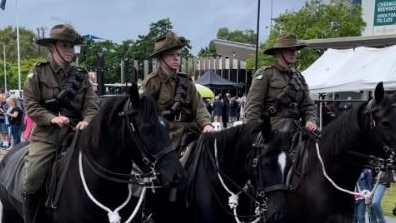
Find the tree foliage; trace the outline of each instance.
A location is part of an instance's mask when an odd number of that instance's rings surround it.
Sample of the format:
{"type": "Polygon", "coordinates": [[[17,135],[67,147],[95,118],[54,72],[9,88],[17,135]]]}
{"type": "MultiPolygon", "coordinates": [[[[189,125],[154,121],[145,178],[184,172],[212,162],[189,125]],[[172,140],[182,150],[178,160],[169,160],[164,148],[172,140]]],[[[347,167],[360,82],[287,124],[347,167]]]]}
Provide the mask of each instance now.
{"type": "MultiPolygon", "coordinates": [[[[264,50],[273,45],[277,36],[289,32],[296,34],[298,38],[303,40],[314,39],[319,39],[354,36],[360,36],[365,26],[362,16],[362,11],[360,5],[348,6],[340,3],[336,4],[326,4],[319,0],[312,0],[304,4],[306,5],[296,12],[286,12],[274,19],[274,25],[266,42],[260,45],[259,50],[258,67],[272,64],[272,57],[266,56],[262,53],[264,50]]],[[[297,63],[296,65],[298,69],[304,70],[316,60],[322,53],[305,47],[298,55],[297,63]]],[[[255,69],[255,58],[250,58],[247,62],[248,69],[255,69]]]]}

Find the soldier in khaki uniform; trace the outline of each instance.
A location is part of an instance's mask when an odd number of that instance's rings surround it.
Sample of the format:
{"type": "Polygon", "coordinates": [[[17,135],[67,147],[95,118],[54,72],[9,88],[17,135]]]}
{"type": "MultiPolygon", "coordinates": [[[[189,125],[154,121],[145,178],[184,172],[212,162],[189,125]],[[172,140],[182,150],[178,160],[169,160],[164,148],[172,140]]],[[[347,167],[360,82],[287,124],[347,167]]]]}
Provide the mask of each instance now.
{"type": "Polygon", "coordinates": [[[170,137],[175,148],[179,148],[182,136],[187,132],[194,132],[196,133],[213,131],[213,126],[211,124],[211,119],[209,114],[201,97],[196,89],[195,85],[189,75],[184,73],[178,72],[180,65],[180,54],[179,50],[186,46],[188,43],[183,37],[179,37],[173,33],[170,33],[157,39],[154,46],[155,50],[151,57],[155,57],[158,61],[158,69],[145,78],[143,85],[145,92],[154,92],[158,93],[157,103],[159,110],[169,122],[170,137]]]}
{"type": "MultiPolygon", "coordinates": [[[[293,134],[296,129],[295,121],[301,120],[306,130],[311,132],[316,130],[317,117],[316,108],[312,100],[309,95],[309,90],[306,82],[301,73],[292,68],[296,60],[296,52],[306,46],[306,44],[299,42],[295,34],[286,34],[278,37],[275,42],[274,46],[264,51],[264,54],[274,56],[275,60],[274,65],[258,69],[253,80],[247,96],[245,111],[245,117],[247,121],[252,120],[259,120],[269,116],[271,122],[272,128],[281,131],[283,136],[282,144],[282,151],[289,151],[291,148],[291,140],[293,134]]],[[[278,163],[278,160],[273,161],[278,163]]]]}
{"type": "Polygon", "coordinates": [[[38,64],[34,66],[28,75],[24,88],[25,109],[28,116],[31,117],[35,124],[31,133],[29,152],[25,160],[26,170],[26,174],[23,185],[22,196],[24,200],[24,214],[25,222],[34,222],[34,216],[35,210],[38,204],[39,195],[43,188],[50,165],[54,158],[58,141],[64,138],[66,133],[71,130],[69,126],[73,126],[77,129],[85,129],[98,110],[98,100],[90,82],[88,74],[85,70],[71,66],[74,55],[74,45],[82,44],[83,39],[70,25],[60,24],[53,27],[50,32],[50,37],[37,40],[37,44],[48,47],[49,53],[49,58],[48,62],[38,64]]]}

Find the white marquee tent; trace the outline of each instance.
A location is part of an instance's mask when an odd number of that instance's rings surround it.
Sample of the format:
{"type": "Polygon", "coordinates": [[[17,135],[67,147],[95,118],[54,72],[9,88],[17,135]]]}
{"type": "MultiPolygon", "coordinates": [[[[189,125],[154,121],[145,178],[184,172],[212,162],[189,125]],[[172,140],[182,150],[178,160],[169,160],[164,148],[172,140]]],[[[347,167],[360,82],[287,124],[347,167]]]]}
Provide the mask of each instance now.
{"type": "Polygon", "coordinates": [[[358,47],[354,49],[339,50],[333,49],[329,49],[316,61],[308,68],[302,72],[310,88],[311,93],[323,93],[340,92],[374,90],[377,83],[382,81],[386,90],[396,90],[396,45],[387,47],[381,48],[358,47]]]}

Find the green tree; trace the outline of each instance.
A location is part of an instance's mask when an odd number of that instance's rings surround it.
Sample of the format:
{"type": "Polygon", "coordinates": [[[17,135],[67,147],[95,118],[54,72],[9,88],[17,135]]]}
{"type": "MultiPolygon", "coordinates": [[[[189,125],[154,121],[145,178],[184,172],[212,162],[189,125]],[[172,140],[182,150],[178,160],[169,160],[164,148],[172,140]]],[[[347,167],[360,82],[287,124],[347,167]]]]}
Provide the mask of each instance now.
{"type": "MultiPolygon", "coordinates": [[[[18,89],[19,85],[18,81],[19,77],[18,72],[18,65],[17,36],[17,29],[10,26],[0,30],[1,53],[0,76],[0,88],[5,88],[4,80],[6,79],[7,82],[7,89],[18,89]],[[5,69],[4,69],[4,55],[6,60],[5,69]],[[5,55],[2,53],[5,46],[5,55]],[[6,71],[6,78],[5,77],[4,70],[6,71]]],[[[39,49],[35,41],[36,37],[34,32],[23,27],[19,27],[19,35],[20,57],[21,61],[20,65],[21,81],[21,87],[23,87],[23,84],[29,71],[34,64],[41,61],[44,61],[44,58],[39,58],[39,49]]]]}
{"type": "MultiPolygon", "coordinates": [[[[20,26],[19,31],[20,58],[27,59],[39,57],[37,44],[34,42],[36,38],[35,34],[31,31],[20,26]]],[[[18,57],[17,52],[17,29],[10,26],[0,30],[0,41],[6,48],[6,55],[7,61],[13,62],[17,61],[18,57]]],[[[3,47],[0,48],[3,49],[3,47]]]]}
{"type": "MultiPolygon", "coordinates": [[[[266,56],[263,55],[263,50],[273,45],[275,38],[281,34],[289,32],[295,33],[299,39],[318,39],[342,37],[355,36],[360,36],[365,26],[365,24],[362,18],[362,11],[359,5],[348,6],[340,3],[336,4],[326,4],[319,0],[312,0],[304,4],[306,5],[296,12],[286,12],[274,19],[274,25],[266,42],[260,45],[259,50],[258,67],[265,65],[270,65],[272,62],[272,57],[266,56]]],[[[298,69],[303,70],[309,66],[320,56],[320,52],[305,47],[298,55],[297,63],[296,65],[298,69]]],[[[247,62],[247,66],[250,70],[255,68],[255,58],[250,58],[247,62]]]]}
{"type": "Polygon", "coordinates": [[[169,32],[173,29],[173,26],[169,18],[165,18],[167,19],[162,19],[154,23],[151,23],[150,26],[149,32],[145,35],[138,35],[138,38],[132,46],[131,49],[132,55],[133,53],[133,58],[139,60],[144,60],[146,59],[153,53],[154,49],[154,42],[156,38],[164,35],[169,32]]]}
{"type": "MultiPolygon", "coordinates": [[[[140,62],[139,64],[145,60],[149,59],[150,55],[154,52],[154,42],[156,38],[172,31],[173,27],[171,22],[168,17],[167,19],[162,19],[156,22],[150,24],[149,32],[145,35],[138,35],[138,39],[136,40],[129,39],[121,42],[121,44],[117,44],[110,41],[100,41],[102,42],[89,41],[84,45],[82,47],[82,51],[80,57],[80,66],[84,67],[89,70],[97,70],[98,53],[105,49],[104,56],[104,62],[105,64],[103,69],[105,73],[105,83],[121,82],[121,61],[124,61],[124,70],[129,80],[133,65],[132,63],[134,59],[140,62]]],[[[191,46],[188,46],[181,50],[181,58],[187,58],[192,57],[190,52],[191,46]]],[[[143,72],[143,67],[139,65],[136,68],[141,77],[143,72]]]]}

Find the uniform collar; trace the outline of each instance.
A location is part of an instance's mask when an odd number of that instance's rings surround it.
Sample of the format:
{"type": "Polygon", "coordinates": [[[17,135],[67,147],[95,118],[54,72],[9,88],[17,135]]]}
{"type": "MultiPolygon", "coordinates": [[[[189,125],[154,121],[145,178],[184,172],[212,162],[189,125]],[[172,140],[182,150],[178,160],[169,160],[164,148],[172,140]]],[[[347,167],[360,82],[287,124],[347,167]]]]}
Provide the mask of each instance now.
{"type": "Polygon", "coordinates": [[[162,82],[167,82],[171,80],[176,80],[177,76],[177,72],[172,73],[174,74],[168,75],[164,74],[164,72],[160,69],[158,69],[158,74],[162,82]]]}
{"type": "Polygon", "coordinates": [[[50,65],[51,69],[55,72],[54,73],[58,74],[63,73],[66,75],[64,69],[59,66],[52,57],[51,57],[49,61],[50,61],[50,65]]]}
{"type": "Polygon", "coordinates": [[[280,65],[279,63],[275,62],[274,67],[279,71],[281,72],[279,73],[285,74],[289,74],[295,71],[293,68],[291,68],[287,69],[280,65]]]}

